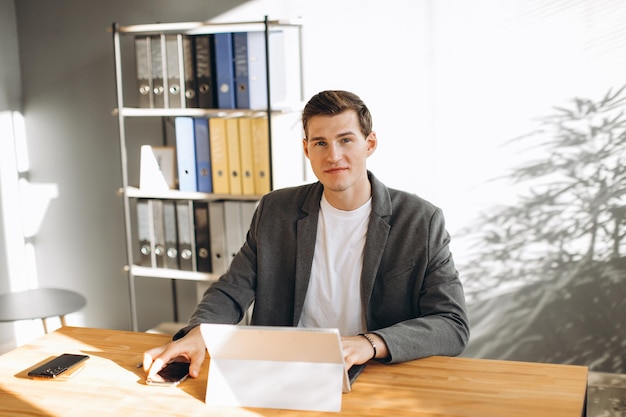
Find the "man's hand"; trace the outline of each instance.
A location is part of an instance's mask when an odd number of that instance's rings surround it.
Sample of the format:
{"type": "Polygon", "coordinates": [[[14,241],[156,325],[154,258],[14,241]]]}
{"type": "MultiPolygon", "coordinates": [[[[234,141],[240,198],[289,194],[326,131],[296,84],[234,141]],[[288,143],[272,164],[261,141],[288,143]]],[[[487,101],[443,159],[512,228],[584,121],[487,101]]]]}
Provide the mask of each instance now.
{"type": "MultiPolygon", "coordinates": [[[[358,335],[360,336],[341,337],[341,339],[344,358],[346,369],[350,369],[353,365],[357,365],[365,363],[372,359],[373,359],[374,349],[366,337],[358,335]]],[[[388,350],[386,345],[382,338],[377,335],[372,333],[367,333],[374,342],[376,346],[376,358],[384,358],[388,356],[388,350]]]]}
{"type": "Polygon", "coordinates": [[[186,336],[178,340],[171,342],[166,345],[151,349],[145,352],[143,358],[143,370],[148,373],[148,377],[152,377],[158,373],[167,363],[178,357],[183,357],[190,361],[189,375],[194,378],[198,376],[206,354],[206,347],[200,330],[200,325],[189,331],[186,336]]]}

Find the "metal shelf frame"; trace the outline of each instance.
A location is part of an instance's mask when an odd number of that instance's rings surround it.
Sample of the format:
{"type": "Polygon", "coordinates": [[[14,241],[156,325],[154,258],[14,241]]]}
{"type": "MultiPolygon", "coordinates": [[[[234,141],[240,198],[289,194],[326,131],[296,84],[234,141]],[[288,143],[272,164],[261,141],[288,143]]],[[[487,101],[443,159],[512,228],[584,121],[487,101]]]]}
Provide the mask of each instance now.
{"type": "MultiPolygon", "coordinates": [[[[272,145],[272,127],[271,118],[273,113],[294,111],[294,109],[273,109],[271,99],[269,33],[271,29],[283,27],[297,28],[300,87],[299,98],[302,104],[304,99],[304,90],[302,24],[302,20],[269,20],[267,16],[262,20],[225,23],[205,22],[188,22],[145,24],[122,26],[114,22],[108,30],[112,33],[117,106],[112,112],[118,121],[122,186],[119,191],[123,201],[124,221],[127,264],[124,268],[128,276],[132,331],[138,331],[138,324],[135,277],[167,278],[172,280],[173,302],[176,321],[177,309],[175,286],[175,280],[179,279],[210,282],[220,278],[213,274],[165,269],[140,267],[134,264],[132,224],[131,217],[131,200],[136,198],[179,199],[204,201],[213,200],[258,200],[260,196],[221,195],[201,193],[188,193],[172,190],[156,194],[144,192],[129,185],[128,162],[125,119],[136,117],[172,117],[181,116],[204,117],[215,116],[220,117],[262,113],[268,117],[268,137],[270,149],[272,145]],[[176,109],[161,108],[155,109],[125,107],[122,67],[122,52],[121,37],[127,35],[174,33],[193,35],[236,31],[264,31],[266,48],[267,94],[267,108],[261,111],[257,110],[235,109],[231,110],[194,108],[176,109]]],[[[272,184],[272,161],[270,157],[270,184],[272,184]]]]}

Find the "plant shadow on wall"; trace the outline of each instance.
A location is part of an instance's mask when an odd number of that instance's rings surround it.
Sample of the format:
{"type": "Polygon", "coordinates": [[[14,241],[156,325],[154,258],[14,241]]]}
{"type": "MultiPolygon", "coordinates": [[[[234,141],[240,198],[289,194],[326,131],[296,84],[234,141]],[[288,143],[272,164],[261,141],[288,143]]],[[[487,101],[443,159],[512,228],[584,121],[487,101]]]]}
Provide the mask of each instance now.
{"type": "Polygon", "coordinates": [[[469,255],[467,265],[459,265],[466,286],[473,335],[464,356],[538,362],[585,365],[597,372],[626,373],[626,253],[626,86],[616,91],[611,90],[600,100],[575,98],[568,106],[554,109],[554,113],[539,120],[537,130],[513,141],[518,144],[536,143],[541,157],[512,171],[506,178],[517,186],[523,184],[525,188],[514,205],[497,207],[460,233],[460,237],[472,240],[475,252],[469,255]]]}

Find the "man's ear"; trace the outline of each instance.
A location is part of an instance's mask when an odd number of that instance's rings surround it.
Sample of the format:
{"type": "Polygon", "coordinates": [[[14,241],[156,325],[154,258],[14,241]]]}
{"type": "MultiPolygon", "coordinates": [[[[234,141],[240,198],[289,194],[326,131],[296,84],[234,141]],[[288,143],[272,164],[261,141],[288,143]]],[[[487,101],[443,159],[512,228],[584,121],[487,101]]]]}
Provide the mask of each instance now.
{"type": "Polygon", "coordinates": [[[308,150],[308,140],[305,138],[303,138],[303,149],[304,153],[308,160],[309,157],[308,150]]]}
{"type": "Polygon", "coordinates": [[[367,151],[369,157],[373,152],[374,152],[377,147],[377,138],[376,134],[373,130],[366,138],[367,146],[368,146],[367,151]]]}

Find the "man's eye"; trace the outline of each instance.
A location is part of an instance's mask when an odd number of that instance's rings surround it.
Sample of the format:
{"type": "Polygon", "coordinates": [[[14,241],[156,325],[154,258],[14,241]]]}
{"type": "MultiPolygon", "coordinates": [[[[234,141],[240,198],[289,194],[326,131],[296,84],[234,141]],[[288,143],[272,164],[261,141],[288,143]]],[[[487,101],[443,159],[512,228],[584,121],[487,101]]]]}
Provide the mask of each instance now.
{"type": "Polygon", "coordinates": [[[314,146],[319,147],[327,146],[326,145],[326,143],[321,141],[317,141],[319,142],[315,142],[314,146]]]}

